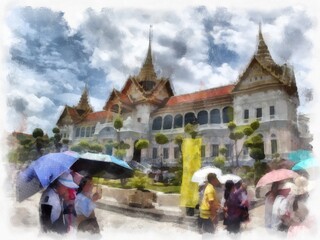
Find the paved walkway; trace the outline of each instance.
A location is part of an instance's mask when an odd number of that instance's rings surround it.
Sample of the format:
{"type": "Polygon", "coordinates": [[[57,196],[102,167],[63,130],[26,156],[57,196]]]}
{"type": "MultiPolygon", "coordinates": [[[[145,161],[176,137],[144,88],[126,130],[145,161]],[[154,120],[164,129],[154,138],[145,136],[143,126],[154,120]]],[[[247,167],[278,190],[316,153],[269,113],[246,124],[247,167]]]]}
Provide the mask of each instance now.
{"type": "MultiPolygon", "coordinates": [[[[184,209],[177,207],[159,206],[155,205],[155,208],[147,209],[137,208],[122,204],[120,204],[114,199],[110,197],[105,197],[97,203],[96,215],[100,222],[108,231],[104,231],[104,234],[117,233],[120,226],[127,228],[131,228],[132,231],[136,231],[140,229],[151,229],[155,226],[172,231],[180,232],[176,229],[181,229],[182,233],[186,233],[191,234],[192,231],[197,237],[197,216],[197,211],[195,216],[186,216],[184,209]]],[[[14,231],[20,231],[20,228],[28,231],[33,229],[37,232],[39,228],[38,211],[38,204],[41,193],[39,193],[19,203],[14,201],[14,196],[12,196],[12,205],[13,209],[10,215],[10,221],[14,227],[14,231]]],[[[247,232],[258,227],[263,227],[264,217],[264,206],[261,202],[249,210],[250,216],[250,220],[247,224],[243,225],[243,231],[247,232]]],[[[224,228],[220,220],[218,227],[222,232],[224,228]]]]}
{"type": "MultiPolygon", "coordinates": [[[[129,206],[125,204],[118,203],[114,198],[110,197],[105,197],[97,202],[97,207],[100,209],[114,212],[123,214],[127,216],[142,218],[144,218],[160,222],[170,222],[178,224],[183,228],[191,229],[195,231],[197,230],[197,217],[198,213],[196,209],[195,216],[186,216],[184,209],[177,206],[158,206],[156,203],[154,208],[138,208],[129,206]]],[[[263,201],[261,200],[253,204],[249,211],[250,217],[250,221],[242,226],[249,230],[258,227],[264,227],[264,208],[263,201]]],[[[219,221],[220,228],[223,228],[222,221],[219,221]]]]}

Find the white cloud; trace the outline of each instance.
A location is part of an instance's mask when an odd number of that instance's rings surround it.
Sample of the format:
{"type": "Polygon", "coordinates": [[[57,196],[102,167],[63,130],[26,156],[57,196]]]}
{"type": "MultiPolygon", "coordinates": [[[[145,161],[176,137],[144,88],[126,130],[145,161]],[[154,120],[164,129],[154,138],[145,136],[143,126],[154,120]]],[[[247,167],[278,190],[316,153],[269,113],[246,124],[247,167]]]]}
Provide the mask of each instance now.
{"type": "MultiPolygon", "coordinates": [[[[154,24],[154,53],[158,52],[160,56],[156,55],[156,62],[165,66],[167,73],[172,73],[174,86],[178,94],[186,91],[191,92],[200,86],[198,82],[210,74],[210,67],[206,64],[204,55],[207,50],[206,41],[200,25],[201,17],[194,20],[189,11],[180,11],[186,5],[202,5],[214,11],[213,6],[223,5],[227,7],[232,7],[232,31],[228,31],[229,35],[224,36],[228,49],[232,50],[239,54],[239,65],[233,66],[226,64],[211,69],[212,76],[208,79],[207,87],[211,87],[233,78],[238,69],[243,69],[256,46],[257,22],[262,19],[264,36],[274,59],[281,62],[284,58],[278,55],[280,49],[288,51],[281,54],[291,55],[289,61],[295,68],[298,86],[310,86],[314,91],[314,99],[308,106],[311,116],[311,130],[314,135],[314,146],[320,146],[319,112],[318,107],[320,95],[318,83],[319,73],[319,32],[314,25],[309,31],[305,24],[307,19],[299,17],[310,17],[319,19],[319,9],[316,1],[256,1],[210,1],[193,1],[169,0],[155,1],[151,4],[146,4],[146,0],[126,2],[127,9],[123,10],[123,2],[110,0],[106,2],[93,0],[89,1],[78,0],[77,2],[64,0],[46,1],[16,1],[1,1],[1,16],[6,16],[16,6],[45,6],[55,11],[61,11],[66,12],[64,16],[72,30],[67,34],[76,33],[83,22],[87,20],[85,12],[89,6],[98,12],[104,7],[110,7],[123,13],[114,15],[112,20],[116,27],[122,30],[123,36],[120,42],[113,45],[101,45],[105,51],[116,51],[112,58],[106,59],[97,59],[96,66],[110,68],[111,72],[106,81],[106,95],[104,99],[94,97],[92,101],[98,107],[108,96],[108,89],[111,81],[120,86],[124,83],[126,75],[132,74],[131,70],[140,67],[145,56],[147,44],[147,33],[149,24],[154,24]],[[156,42],[157,34],[165,36],[172,41],[179,37],[178,32],[185,29],[185,34],[183,39],[188,49],[187,53],[178,59],[173,52],[172,45],[164,46],[156,42]],[[290,26],[303,32],[302,36],[313,42],[314,46],[311,50],[306,44],[305,39],[300,43],[288,41],[297,39],[285,39],[284,31],[290,26]],[[153,22],[143,21],[143,13],[147,11],[130,11],[131,7],[153,10],[153,22]],[[187,58],[184,65],[178,66],[182,57],[187,58]],[[121,70],[121,63],[125,63],[125,69],[121,70]],[[194,74],[203,69],[202,75],[194,74]],[[283,7],[295,11],[283,11],[283,7]],[[164,12],[167,8],[171,13],[164,12]],[[193,62],[200,65],[192,65],[193,62]]],[[[7,92],[2,89],[1,109],[5,109],[5,104],[8,96],[16,96],[25,97],[43,93],[43,98],[39,97],[35,99],[31,97],[31,101],[38,101],[42,107],[51,105],[48,99],[59,99],[63,102],[73,105],[77,103],[83,86],[83,80],[76,79],[70,72],[58,70],[48,71],[49,76],[42,75],[21,66],[13,65],[14,73],[8,66],[8,59],[3,59],[4,63],[0,65],[5,77],[9,71],[12,82],[7,92]],[[60,95],[57,93],[61,88],[68,90],[60,95]],[[54,83],[59,84],[53,92],[54,83]],[[56,82],[51,80],[57,79],[61,80],[56,82]],[[57,94],[55,98],[52,93],[57,94]]],[[[50,108],[47,116],[31,115],[27,121],[29,129],[40,126],[44,128],[51,129],[63,107],[63,103],[58,103],[55,108],[50,108]]],[[[12,28],[20,31],[22,35],[28,34],[33,39],[38,37],[38,33],[26,22],[20,19],[18,15],[13,14],[11,20],[12,28]]],[[[9,124],[0,124],[10,130],[17,129],[23,122],[23,115],[9,107],[2,119],[10,119],[9,124]]],[[[21,42],[20,49],[28,53],[28,47],[22,39],[12,38],[7,31],[1,31],[4,37],[0,43],[3,54],[7,55],[10,44],[21,42]]],[[[38,237],[38,230],[31,233],[25,231],[2,233],[10,238],[18,239],[23,233],[24,239],[34,239],[38,237]]],[[[8,230],[9,220],[9,208],[4,208],[0,222],[1,228],[8,230]]],[[[258,230],[246,234],[248,239],[256,238],[256,233],[261,239],[272,238],[268,235],[261,235],[258,230]]],[[[76,71],[82,67],[75,68],[72,63],[61,60],[57,65],[72,64],[68,67],[76,71]]],[[[89,36],[87,36],[87,49],[98,46],[89,44],[89,36]]],[[[10,205],[4,194],[0,194],[1,199],[10,205]]],[[[315,147],[316,156],[320,156],[319,148],[315,147]]],[[[5,174],[1,174],[1,184],[4,183],[5,174]]],[[[49,36],[43,36],[46,42],[50,42],[49,36]]],[[[315,198],[312,206],[316,206],[317,202],[315,198]]],[[[35,104],[31,103],[32,109],[36,109],[35,104]]],[[[113,230],[114,235],[118,233],[122,236],[117,230],[113,230]]],[[[53,57],[60,55],[53,52],[53,57]]],[[[304,235],[304,240],[311,236],[304,235]]],[[[3,18],[2,25],[7,20],[3,18]]],[[[34,59],[31,54],[28,59],[34,59]]],[[[6,145],[2,141],[0,146],[6,145]]],[[[24,102],[20,101],[22,108],[24,102]]]]}

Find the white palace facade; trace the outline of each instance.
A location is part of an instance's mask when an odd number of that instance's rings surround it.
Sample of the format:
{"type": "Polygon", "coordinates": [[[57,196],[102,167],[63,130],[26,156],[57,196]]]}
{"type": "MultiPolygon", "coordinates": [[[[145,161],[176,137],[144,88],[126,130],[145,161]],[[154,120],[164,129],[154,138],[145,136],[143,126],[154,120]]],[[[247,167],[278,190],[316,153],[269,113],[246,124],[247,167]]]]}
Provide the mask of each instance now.
{"type": "MultiPolygon", "coordinates": [[[[239,126],[247,124],[256,119],[260,120],[260,128],[256,131],[263,136],[265,154],[269,160],[274,153],[284,154],[300,148],[305,148],[308,144],[308,137],[304,137],[299,133],[297,110],[299,103],[299,98],[293,69],[286,64],[280,65],[274,62],[271,56],[260,29],[259,28],[257,49],[243,72],[233,84],[204,90],[182,95],[174,95],[171,79],[157,76],[153,63],[151,43],[150,39],[146,58],[137,76],[129,76],[121,91],[113,89],[106,101],[102,111],[94,112],[89,103],[89,93],[86,85],[78,105],[71,107],[66,105],[57,122],[64,138],[68,138],[73,145],[83,139],[90,141],[97,141],[105,146],[105,153],[112,154],[111,142],[116,140],[116,132],[113,126],[113,119],[120,114],[124,121],[123,127],[120,132],[121,140],[130,145],[125,160],[135,160],[152,164],[162,162],[167,165],[175,165],[179,156],[178,146],[173,141],[177,134],[184,134],[184,126],[197,120],[199,134],[202,138],[202,160],[203,164],[211,163],[214,157],[218,155],[218,147],[224,145],[228,148],[227,157],[230,162],[234,158],[233,141],[229,139],[229,132],[226,124],[232,120],[239,126]],[[170,141],[167,145],[159,146],[154,139],[155,134],[160,132],[167,135],[170,141]],[[148,149],[137,150],[134,146],[135,142],[141,138],[148,139],[150,144],[148,149]]],[[[245,148],[240,158],[242,164],[251,162],[248,152],[245,148]]]]}

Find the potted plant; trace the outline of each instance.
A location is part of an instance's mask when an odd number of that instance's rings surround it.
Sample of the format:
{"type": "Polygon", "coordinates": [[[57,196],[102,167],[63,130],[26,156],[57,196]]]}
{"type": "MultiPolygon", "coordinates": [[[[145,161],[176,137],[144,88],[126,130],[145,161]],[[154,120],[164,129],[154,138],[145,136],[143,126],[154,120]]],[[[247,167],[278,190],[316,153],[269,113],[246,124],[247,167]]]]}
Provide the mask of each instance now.
{"type": "Polygon", "coordinates": [[[129,195],[129,199],[128,200],[129,206],[144,208],[154,208],[153,204],[152,204],[155,199],[155,193],[151,192],[150,191],[145,189],[150,183],[151,182],[150,178],[143,174],[143,173],[136,171],[134,177],[130,178],[130,179],[127,184],[134,188],[136,188],[136,190],[133,194],[129,195]]]}

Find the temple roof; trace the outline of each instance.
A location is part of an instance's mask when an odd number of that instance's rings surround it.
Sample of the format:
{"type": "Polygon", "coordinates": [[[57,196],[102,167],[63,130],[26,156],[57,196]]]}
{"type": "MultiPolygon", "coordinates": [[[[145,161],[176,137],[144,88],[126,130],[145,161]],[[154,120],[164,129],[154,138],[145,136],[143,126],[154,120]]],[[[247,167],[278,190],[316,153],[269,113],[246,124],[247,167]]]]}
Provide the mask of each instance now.
{"type": "Polygon", "coordinates": [[[93,112],[93,110],[89,103],[88,91],[87,84],[84,89],[78,104],[78,105],[74,107],[81,112],[78,113],[83,112],[83,113],[86,112],[93,112]]]}
{"type": "MultiPolygon", "coordinates": [[[[260,24],[259,26],[258,39],[258,45],[255,53],[249,62],[249,63],[245,69],[242,74],[240,74],[237,82],[233,91],[234,92],[239,91],[242,82],[250,72],[255,64],[258,63],[261,68],[268,74],[278,81],[277,85],[281,85],[284,86],[289,95],[297,95],[297,90],[295,78],[293,68],[286,64],[280,65],[274,62],[269,51],[268,47],[265,42],[262,33],[260,24]]],[[[272,82],[265,81],[257,86],[257,84],[249,85],[246,90],[250,89],[253,90],[260,88],[267,85],[272,82]]]]}
{"type": "Polygon", "coordinates": [[[213,88],[188,94],[180,95],[171,97],[167,102],[164,107],[169,107],[181,104],[197,102],[197,101],[201,101],[205,100],[206,101],[210,99],[213,99],[230,95],[234,87],[234,85],[228,85],[226,86],[219,87],[217,88],[213,88]]]}
{"type": "Polygon", "coordinates": [[[80,122],[90,122],[94,123],[98,122],[102,122],[106,121],[109,117],[112,117],[112,114],[108,111],[101,111],[97,112],[93,112],[86,115],[86,117],[80,122]]]}

